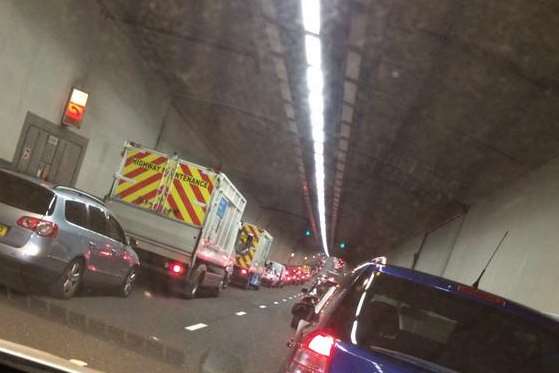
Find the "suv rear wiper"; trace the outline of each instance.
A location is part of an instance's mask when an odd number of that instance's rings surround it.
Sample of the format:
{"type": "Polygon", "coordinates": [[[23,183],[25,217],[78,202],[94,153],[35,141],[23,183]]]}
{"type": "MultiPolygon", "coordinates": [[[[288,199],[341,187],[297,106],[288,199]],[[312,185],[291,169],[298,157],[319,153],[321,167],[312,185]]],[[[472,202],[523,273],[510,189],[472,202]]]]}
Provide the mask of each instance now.
{"type": "Polygon", "coordinates": [[[428,361],[411,355],[396,351],[372,345],[368,346],[368,348],[373,351],[393,357],[397,359],[406,361],[419,366],[430,370],[437,373],[459,373],[458,371],[445,367],[439,365],[433,362],[428,361]]]}

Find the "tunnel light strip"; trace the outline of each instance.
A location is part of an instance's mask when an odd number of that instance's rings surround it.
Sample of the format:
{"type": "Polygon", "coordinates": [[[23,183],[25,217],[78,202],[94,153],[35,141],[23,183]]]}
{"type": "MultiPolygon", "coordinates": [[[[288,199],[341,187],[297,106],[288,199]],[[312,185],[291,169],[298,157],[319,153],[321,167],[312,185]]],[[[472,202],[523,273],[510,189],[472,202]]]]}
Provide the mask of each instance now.
{"type": "Polygon", "coordinates": [[[321,15],[320,0],[301,0],[302,16],[305,33],[305,53],[307,65],[306,74],[307,87],[309,95],[308,100],[313,143],[315,170],[317,205],[320,231],[323,249],[326,255],[329,256],[329,252],[327,243],[326,220],[325,191],[324,146],[325,137],[324,134],[324,98],[323,94],[324,86],[324,74],[322,68],[322,45],[320,37],[321,15]]]}

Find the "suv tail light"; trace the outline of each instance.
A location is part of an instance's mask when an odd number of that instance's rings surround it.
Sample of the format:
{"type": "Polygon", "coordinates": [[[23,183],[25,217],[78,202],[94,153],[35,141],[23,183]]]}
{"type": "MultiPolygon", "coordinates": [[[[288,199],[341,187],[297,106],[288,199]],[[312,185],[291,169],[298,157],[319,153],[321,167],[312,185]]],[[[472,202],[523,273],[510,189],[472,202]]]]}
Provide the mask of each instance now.
{"type": "Polygon", "coordinates": [[[54,222],[47,221],[32,217],[24,216],[18,219],[17,224],[18,225],[26,229],[30,230],[43,237],[56,237],[58,230],[58,226],[54,222]]]}
{"type": "Polygon", "coordinates": [[[333,353],[333,349],[336,341],[336,338],[329,333],[322,331],[317,331],[308,335],[300,345],[294,355],[287,370],[287,373],[327,373],[333,353]]]}

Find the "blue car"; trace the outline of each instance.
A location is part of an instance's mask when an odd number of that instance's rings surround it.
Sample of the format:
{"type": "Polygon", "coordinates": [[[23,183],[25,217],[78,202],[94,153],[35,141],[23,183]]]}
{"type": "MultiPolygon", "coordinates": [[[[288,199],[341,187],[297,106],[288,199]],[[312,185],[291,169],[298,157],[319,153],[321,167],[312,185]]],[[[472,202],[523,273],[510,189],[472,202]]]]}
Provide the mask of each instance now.
{"type": "Polygon", "coordinates": [[[490,293],[438,277],[394,266],[369,263],[352,272],[325,303],[324,307],[317,312],[315,306],[300,307],[301,324],[291,346],[293,350],[283,370],[290,373],[385,373],[450,372],[475,373],[540,372],[546,373],[559,372],[559,322],[546,315],[490,293]]]}

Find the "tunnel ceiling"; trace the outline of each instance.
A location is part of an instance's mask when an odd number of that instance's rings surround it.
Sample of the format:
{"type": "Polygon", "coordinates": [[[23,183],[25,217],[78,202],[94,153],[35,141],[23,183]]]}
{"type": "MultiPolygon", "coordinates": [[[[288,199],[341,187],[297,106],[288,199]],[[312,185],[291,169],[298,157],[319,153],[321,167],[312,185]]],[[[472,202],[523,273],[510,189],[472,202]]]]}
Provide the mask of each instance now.
{"type": "MultiPolygon", "coordinates": [[[[559,143],[559,3],[553,1],[419,0],[323,0],[323,58],[326,62],[327,141],[325,146],[328,212],[337,211],[337,219],[327,221],[334,229],[332,241],[347,240],[356,257],[362,258],[381,253],[413,234],[463,212],[473,201],[495,191],[557,156],[559,143]],[[334,209],[334,178],[343,169],[339,207],[334,209]],[[356,87],[354,101],[347,102],[348,81],[356,87]],[[343,110],[344,100],[353,110],[349,120],[343,110]]],[[[298,0],[244,1],[131,0],[101,1],[107,13],[132,40],[147,63],[170,84],[176,109],[218,150],[224,171],[255,195],[260,204],[293,217],[294,224],[307,225],[302,181],[297,170],[298,157],[302,158],[310,186],[314,189],[312,155],[306,108],[303,68],[304,59],[298,0]],[[291,133],[274,61],[278,55],[285,60],[297,126],[297,137],[291,133]],[[277,27],[284,50],[274,51],[265,32],[268,22],[277,27]]]]}

